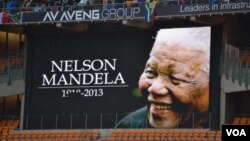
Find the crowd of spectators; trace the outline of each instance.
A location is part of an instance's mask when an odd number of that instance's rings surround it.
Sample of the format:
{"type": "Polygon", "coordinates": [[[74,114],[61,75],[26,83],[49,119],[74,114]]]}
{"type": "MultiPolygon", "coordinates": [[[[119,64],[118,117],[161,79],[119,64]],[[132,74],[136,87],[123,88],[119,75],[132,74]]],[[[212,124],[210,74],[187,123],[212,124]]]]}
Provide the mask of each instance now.
{"type": "MultiPolygon", "coordinates": [[[[8,11],[8,9],[22,9],[22,11],[27,11],[40,12],[50,10],[67,10],[71,7],[88,6],[92,6],[94,5],[105,8],[110,9],[114,8],[115,6],[124,5],[129,5],[137,3],[143,3],[147,0],[0,0],[0,12],[5,10],[6,11],[8,11]]],[[[213,4],[219,1],[226,1],[224,2],[233,1],[235,0],[158,0],[159,3],[166,3],[170,5],[173,4],[183,4],[192,2],[193,3],[208,2],[213,4]]]]}
{"type": "Polygon", "coordinates": [[[39,12],[44,11],[50,9],[56,9],[61,8],[59,9],[64,10],[67,8],[65,7],[74,6],[81,6],[98,5],[107,8],[114,8],[114,5],[117,4],[122,4],[126,3],[127,4],[132,3],[145,2],[145,0],[0,0],[0,8],[2,12],[4,8],[5,9],[7,10],[10,9],[17,9],[22,8],[22,11],[30,11],[30,9],[34,12],[39,12]]]}

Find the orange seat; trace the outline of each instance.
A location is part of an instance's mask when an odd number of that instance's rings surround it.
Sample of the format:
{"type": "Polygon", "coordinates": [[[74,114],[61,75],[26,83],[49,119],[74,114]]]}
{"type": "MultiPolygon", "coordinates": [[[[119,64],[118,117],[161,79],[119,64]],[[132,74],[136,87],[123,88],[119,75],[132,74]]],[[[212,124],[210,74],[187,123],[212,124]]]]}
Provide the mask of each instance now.
{"type": "Polygon", "coordinates": [[[248,117],[247,121],[247,125],[250,125],[250,117],[248,117]]]}
{"type": "Polygon", "coordinates": [[[246,117],[242,117],[239,124],[242,125],[248,124],[247,123],[248,118],[246,117]]]}
{"type": "Polygon", "coordinates": [[[241,118],[239,117],[234,117],[233,121],[232,122],[233,125],[241,124],[240,123],[241,118]]]}

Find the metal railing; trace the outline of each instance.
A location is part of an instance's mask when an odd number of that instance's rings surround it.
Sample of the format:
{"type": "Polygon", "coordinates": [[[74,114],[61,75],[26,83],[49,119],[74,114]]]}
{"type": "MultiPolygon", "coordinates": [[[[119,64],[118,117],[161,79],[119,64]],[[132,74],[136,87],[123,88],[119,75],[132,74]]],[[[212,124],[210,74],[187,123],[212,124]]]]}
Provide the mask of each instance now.
{"type": "MultiPolygon", "coordinates": [[[[73,10],[74,8],[79,9],[98,8],[106,8],[109,3],[103,4],[97,4],[91,3],[93,4],[79,5],[61,4],[49,5],[41,6],[40,3],[32,3],[33,7],[24,7],[22,3],[18,3],[16,7],[10,8],[6,8],[7,3],[3,3],[0,9],[0,12],[8,12],[12,11],[16,13],[19,12],[45,12],[42,10],[55,10],[56,7],[56,10],[68,10],[72,9],[73,10]]],[[[158,0],[157,4],[158,3],[160,5],[174,5],[193,4],[210,4],[222,2],[232,2],[249,1],[247,0],[158,0]]],[[[111,3],[111,4],[114,8],[117,7],[123,7],[132,6],[145,5],[145,2],[136,2],[138,3],[130,2],[126,2],[122,3],[111,3]]]]}
{"type": "MultiPolygon", "coordinates": [[[[53,129],[105,129],[122,128],[120,127],[116,127],[116,126],[120,120],[121,121],[124,117],[130,117],[129,113],[103,113],[97,114],[86,113],[82,114],[73,114],[65,115],[61,114],[49,115],[46,114],[42,115],[27,115],[20,119],[23,119],[23,130],[36,129],[36,130],[53,129]]],[[[202,116],[206,121],[203,125],[204,129],[210,129],[211,122],[213,122],[212,118],[210,113],[203,113],[201,114],[197,113],[193,113],[188,124],[188,126],[183,126],[179,125],[173,129],[181,129],[185,128],[190,129],[195,129],[196,127],[195,122],[202,116]]],[[[132,120],[128,123],[132,123],[127,127],[126,128],[130,129],[152,128],[147,121],[144,123],[148,123],[146,125],[140,126],[133,124],[134,123],[139,119],[132,116],[128,119],[132,120]]],[[[4,119],[17,119],[17,117],[15,116],[5,116],[1,118],[4,119]]]]}
{"type": "MultiPolygon", "coordinates": [[[[2,22],[0,19],[0,24],[23,24],[22,21],[22,17],[23,13],[38,13],[50,11],[72,11],[76,10],[101,9],[111,8],[132,7],[144,7],[146,3],[138,3],[124,2],[126,3],[122,3],[102,4],[94,4],[94,3],[86,5],[71,5],[67,4],[49,5],[42,6],[35,2],[36,6],[30,7],[24,7],[19,3],[16,7],[10,8],[6,8],[6,3],[3,3],[2,8],[0,8],[0,14],[2,11],[2,15],[0,15],[2,22]],[[7,12],[8,16],[5,16],[7,12]]],[[[159,0],[157,5],[169,6],[176,5],[185,5],[206,4],[215,4],[219,3],[238,2],[242,2],[240,1],[246,2],[250,2],[247,0],[159,0]]]]}
{"type": "Polygon", "coordinates": [[[0,84],[3,83],[8,83],[6,84],[11,85],[11,81],[23,79],[24,77],[24,57],[16,56],[10,56],[8,57],[4,57],[0,58],[2,60],[0,65],[1,65],[2,70],[0,72],[0,84]]]}

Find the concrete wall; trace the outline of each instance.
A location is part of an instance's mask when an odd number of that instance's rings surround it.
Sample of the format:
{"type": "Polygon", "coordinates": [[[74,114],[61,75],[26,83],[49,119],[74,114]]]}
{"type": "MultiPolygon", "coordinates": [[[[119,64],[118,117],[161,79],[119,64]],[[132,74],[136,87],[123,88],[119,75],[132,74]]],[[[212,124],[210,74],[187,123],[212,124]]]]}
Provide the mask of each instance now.
{"type": "Polygon", "coordinates": [[[25,83],[24,84],[24,79],[20,79],[22,80],[16,80],[11,82],[11,85],[9,85],[6,83],[1,83],[0,86],[0,96],[7,96],[19,94],[24,93],[25,83]]]}
{"type": "MultiPolygon", "coordinates": [[[[222,74],[221,77],[221,81],[220,102],[220,124],[226,124],[230,123],[231,119],[231,118],[235,113],[237,105],[237,103],[235,99],[237,98],[237,95],[242,95],[242,92],[246,92],[250,89],[246,87],[244,82],[240,85],[237,79],[233,81],[231,77],[229,76],[228,80],[224,74],[222,74]]],[[[224,50],[225,44],[229,44],[239,48],[240,50],[243,49],[248,49],[246,48],[249,43],[249,39],[248,41],[250,30],[248,22],[248,17],[244,16],[228,16],[225,20],[225,22],[223,26],[223,43],[222,50],[224,50]]]]}

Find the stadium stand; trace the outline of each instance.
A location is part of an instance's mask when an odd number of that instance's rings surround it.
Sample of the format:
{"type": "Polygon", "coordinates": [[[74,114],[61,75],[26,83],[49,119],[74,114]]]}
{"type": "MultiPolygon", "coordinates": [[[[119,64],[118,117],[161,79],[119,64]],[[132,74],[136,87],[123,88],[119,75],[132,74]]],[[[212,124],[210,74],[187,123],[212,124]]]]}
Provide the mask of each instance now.
{"type": "Polygon", "coordinates": [[[92,140],[113,141],[187,141],[185,140],[192,141],[221,141],[221,130],[193,129],[180,129],[172,130],[150,129],[127,129],[111,130],[110,136],[101,137],[100,132],[102,131],[96,130],[56,130],[22,131],[14,130],[19,128],[20,120],[1,120],[0,125],[1,141],[41,141],[39,140],[48,141],[88,141],[92,140]]]}
{"type": "Polygon", "coordinates": [[[233,118],[233,119],[231,123],[231,124],[236,125],[249,125],[250,121],[249,123],[250,117],[248,116],[236,116],[234,117],[233,118]]]}
{"type": "Polygon", "coordinates": [[[149,141],[187,141],[185,140],[192,141],[220,141],[221,139],[221,131],[209,130],[203,130],[205,129],[198,130],[194,130],[186,129],[188,130],[183,129],[177,130],[152,130],[148,129],[150,130],[119,130],[121,131],[116,130],[111,132],[111,136],[107,137],[102,139],[102,141],[149,141]]]}
{"type": "Polygon", "coordinates": [[[40,140],[47,141],[81,141],[98,140],[96,139],[100,138],[100,132],[97,130],[89,130],[85,131],[81,130],[59,130],[55,131],[55,130],[30,131],[18,131],[13,129],[17,129],[19,126],[19,120],[2,120],[0,123],[0,136],[1,136],[0,140],[3,141],[42,141],[40,140]]]}

